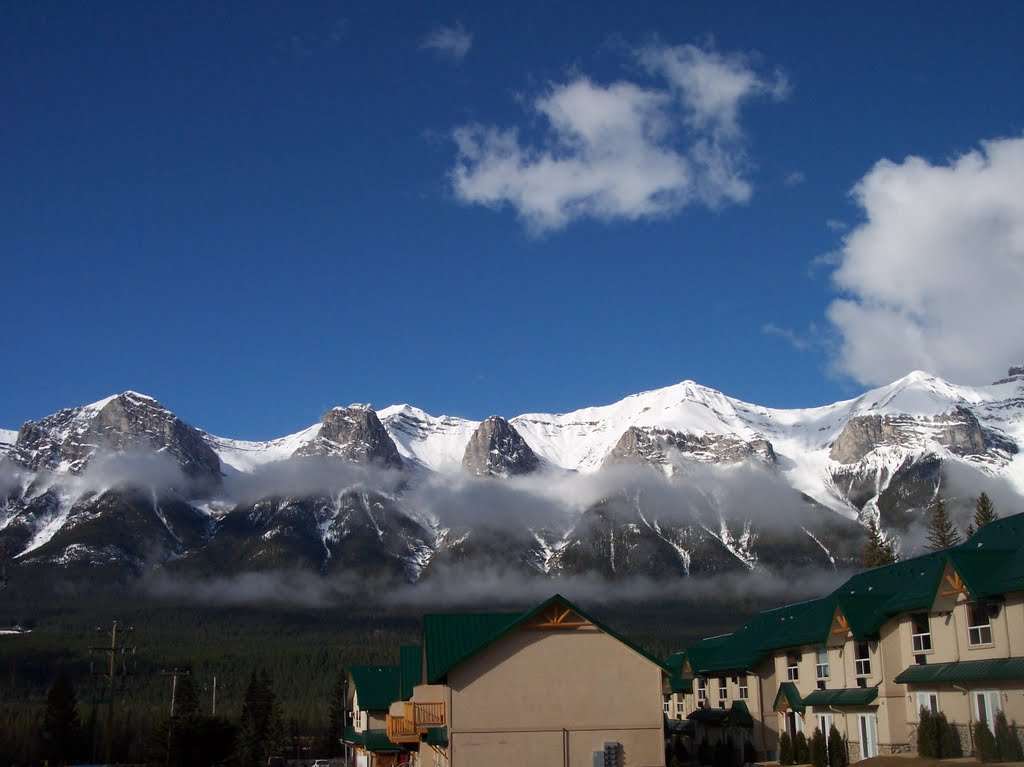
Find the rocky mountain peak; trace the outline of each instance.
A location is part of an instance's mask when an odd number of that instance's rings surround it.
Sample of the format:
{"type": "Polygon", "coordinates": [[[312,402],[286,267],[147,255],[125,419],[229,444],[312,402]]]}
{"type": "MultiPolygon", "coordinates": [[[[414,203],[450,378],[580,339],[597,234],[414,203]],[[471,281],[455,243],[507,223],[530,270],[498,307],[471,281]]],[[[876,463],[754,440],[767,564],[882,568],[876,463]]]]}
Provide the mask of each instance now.
{"type": "Polygon", "coordinates": [[[664,467],[673,466],[681,460],[714,464],[730,464],[753,460],[769,465],[776,464],[776,456],[772,445],[768,440],[760,438],[747,440],[736,435],[720,434],[699,434],[678,432],[666,429],[633,426],[627,429],[604,461],[603,466],[643,463],[664,467]]]}
{"type": "Polygon", "coordinates": [[[1014,382],[1019,382],[1024,383],[1024,365],[1019,366],[1012,366],[1009,368],[1007,377],[995,381],[993,385],[997,385],[1014,382]]]}
{"type": "Polygon", "coordinates": [[[320,429],[312,440],[296,450],[294,455],[321,455],[332,456],[359,463],[380,465],[389,468],[402,468],[403,462],[395,444],[370,405],[354,404],[344,408],[336,407],[327,412],[322,420],[320,429]]]}
{"type": "Polygon", "coordinates": [[[219,457],[208,445],[200,432],[184,422],[151,397],[129,391],[83,407],[65,409],[37,421],[28,421],[19,430],[17,439],[7,458],[18,465],[31,470],[59,470],[79,474],[99,451],[121,453],[136,450],[164,452],[174,457],[188,477],[219,481],[222,476],[219,457]]]}
{"type": "Polygon", "coordinates": [[[503,477],[526,474],[535,470],[540,462],[537,456],[514,427],[504,418],[497,416],[491,416],[479,425],[471,437],[466,447],[462,462],[464,467],[477,476],[494,476],[503,477]]]}

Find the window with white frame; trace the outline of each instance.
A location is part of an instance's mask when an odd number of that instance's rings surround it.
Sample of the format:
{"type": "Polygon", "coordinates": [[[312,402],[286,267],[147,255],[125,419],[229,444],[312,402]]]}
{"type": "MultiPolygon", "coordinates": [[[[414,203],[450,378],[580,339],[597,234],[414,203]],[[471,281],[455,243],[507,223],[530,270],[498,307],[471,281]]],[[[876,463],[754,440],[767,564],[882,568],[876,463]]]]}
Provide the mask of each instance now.
{"type": "Polygon", "coordinates": [[[992,645],[992,632],[989,611],[984,603],[974,603],[969,606],[968,634],[970,646],[992,645]]]}
{"type": "Polygon", "coordinates": [[[817,729],[827,738],[834,721],[832,714],[816,714],[815,717],[817,729]]]}
{"type": "Polygon", "coordinates": [[[724,675],[718,678],[718,698],[720,701],[728,698],[728,692],[727,679],[724,675]]]}
{"type": "Polygon", "coordinates": [[[912,616],[912,638],[913,652],[916,654],[930,652],[932,649],[932,645],[928,613],[917,613],[912,616]]]}
{"type": "Polygon", "coordinates": [[[934,714],[938,714],[938,701],[937,692],[930,692],[925,691],[916,693],[917,709],[918,718],[922,709],[934,714]]]}
{"type": "Polygon", "coordinates": [[[855,674],[859,677],[866,677],[871,675],[871,666],[869,644],[868,642],[855,642],[855,674]]]}
{"type": "Polygon", "coordinates": [[[748,699],[749,695],[748,679],[747,675],[740,675],[738,678],[738,697],[743,700],[748,699]]]}
{"type": "Polygon", "coordinates": [[[676,701],[676,705],[675,707],[677,715],[682,715],[684,712],[684,701],[679,697],[676,701]]]}
{"type": "Polygon", "coordinates": [[[698,680],[698,701],[707,701],[707,678],[701,676],[698,680]]]}
{"type": "Polygon", "coordinates": [[[977,721],[984,723],[990,730],[994,731],[996,716],[1001,709],[1000,692],[993,690],[984,690],[982,691],[975,691],[972,696],[974,701],[975,714],[977,721]]]}
{"type": "Polygon", "coordinates": [[[824,646],[819,646],[816,652],[816,677],[818,680],[827,679],[830,674],[827,648],[824,646]]]}
{"type": "Polygon", "coordinates": [[[667,716],[670,712],[670,697],[665,697],[663,703],[663,711],[667,716]]]}
{"type": "Polygon", "coordinates": [[[799,681],[799,665],[800,655],[797,653],[787,653],[787,658],[786,662],[787,666],[787,681],[799,681]]]}

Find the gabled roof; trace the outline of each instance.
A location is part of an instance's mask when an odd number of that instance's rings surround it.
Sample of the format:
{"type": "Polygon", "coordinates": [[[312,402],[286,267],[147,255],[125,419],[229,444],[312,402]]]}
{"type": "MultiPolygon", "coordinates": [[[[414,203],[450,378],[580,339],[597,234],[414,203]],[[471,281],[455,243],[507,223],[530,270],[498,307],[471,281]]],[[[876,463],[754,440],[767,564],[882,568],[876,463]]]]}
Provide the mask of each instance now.
{"type": "Polygon", "coordinates": [[[692,678],[687,678],[677,675],[673,675],[669,677],[669,682],[670,690],[674,693],[679,693],[688,694],[693,692],[693,682],[692,678]]]}
{"type": "Polygon", "coordinates": [[[835,690],[815,690],[803,699],[803,703],[808,706],[858,707],[870,705],[877,697],[877,687],[866,687],[864,688],[850,688],[835,690]]]}
{"type": "Polygon", "coordinates": [[[400,699],[409,700],[412,696],[414,686],[422,684],[422,645],[402,645],[400,649],[400,661],[399,665],[400,675],[400,699]]]}
{"type": "Polygon", "coordinates": [[[398,699],[399,689],[399,666],[379,666],[359,665],[349,667],[348,671],[352,678],[354,688],[358,696],[359,707],[363,710],[387,710],[392,702],[398,699]]]}
{"type": "Polygon", "coordinates": [[[714,708],[700,708],[690,713],[687,718],[689,721],[712,725],[749,727],[753,727],[753,719],[745,702],[741,701],[734,701],[730,709],[714,708]]]}
{"type": "Polygon", "coordinates": [[[954,662],[938,664],[916,665],[908,667],[895,678],[896,683],[909,684],[933,684],[969,682],[993,682],[1024,679],[1024,657],[998,659],[954,662]]]}
{"type": "Polygon", "coordinates": [[[780,684],[778,693],[772,707],[774,711],[779,711],[781,703],[785,702],[791,710],[803,714],[805,710],[805,703],[800,694],[796,686],[793,682],[784,682],[780,684]]]}
{"type": "Polygon", "coordinates": [[[497,641],[509,632],[555,605],[568,609],[668,673],[672,672],[659,660],[592,617],[561,595],[556,594],[528,611],[519,613],[428,614],[424,616],[424,641],[426,652],[427,682],[433,684],[439,682],[453,668],[497,641]]]}

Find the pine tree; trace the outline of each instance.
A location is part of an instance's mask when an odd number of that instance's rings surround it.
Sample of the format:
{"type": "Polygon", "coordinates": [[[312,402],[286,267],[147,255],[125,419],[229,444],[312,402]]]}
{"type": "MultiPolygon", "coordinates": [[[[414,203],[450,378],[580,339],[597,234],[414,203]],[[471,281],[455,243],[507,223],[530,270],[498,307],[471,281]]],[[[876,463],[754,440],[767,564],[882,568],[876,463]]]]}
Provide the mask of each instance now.
{"type": "Polygon", "coordinates": [[[931,519],[928,532],[928,548],[933,551],[937,551],[947,549],[960,543],[962,539],[960,534],[950,517],[944,501],[941,496],[937,495],[931,507],[931,519]]]}
{"type": "Polygon", "coordinates": [[[845,743],[836,726],[833,724],[830,728],[828,736],[828,744],[827,746],[829,767],[849,767],[848,755],[845,743]]]}
{"type": "Polygon", "coordinates": [[[779,760],[781,765],[790,765],[794,763],[794,759],[793,744],[788,732],[783,732],[780,737],[779,744],[779,760]]]}
{"type": "Polygon", "coordinates": [[[975,723],[974,728],[974,739],[976,756],[979,761],[986,762],[991,762],[998,761],[999,757],[998,747],[994,735],[985,722],[980,721],[975,723]]]}
{"type": "Polygon", "coordinates": [[[793,757],[796,764],[806,764],[809,760],[809,748],[807,738],[803,732],[798,732],[793,740],[793,757]]]}
{"type": "Polygon", "coordinates": [[[191,667],[186,667],[187,674],[179,676],[177,683],[175,695],[175,716],[184,717],[199,713],[200,707],[197,690],[192,678],[191,667]]]}
{"type": "Polygon", "coordinates": [[[41,731],[42,751],[44,758],[52,762],[66,762],[75,760],[81,757],[83,740],[80,720],[77,708],[77,695],[66,673],[60,673],[56,679],[48,694],[41,731]]]}
{"type": "Polygon", "coordinates": [[[936,744],[937,740],[935,732],[935,723],[931,710],[923,706],[919,711],[919,719],[917,731],[917,748],[919,756],[923,758],[933,758],[937,756],[936,744]]]}
{"type": "Polygon", "coordinates": [[[974,526],[980,531],[984,526],[998,519],[998,515],[993,504],[985,492],[982,492],[977,499],[973,521],[974,526]]]}
{"type": "Polygon", "coordinates": [[[242,767],[261,767],[271,753],[273,747],[279,746],[284,736],[283,720],[279,704],[271,686],[270,678],[266,671],[252,672],[244,697],[237,743],[237,759],[242,767]]]}
{"type": "Polygon", "coordinates": [[[827,761],[828,755],[826,738],[820,729],[815,728],[809,743],[809,763],[815,767],[827,767],[827,761]]]}
{"type": "Polygon", "coordinates": [[[1020,741],[1016,734],[1016,726],[1008,723],[1005,712],[1001,711],[996,714],[995,725],[995,733],[996,747],[1001,761],[1021,761],[1024,757],[1020,741]]]}
{"type": "Polygon", "coordinates": [[[879,529],[875,518],[870,518],[868,524],[868,540],[862,552],[862,568],[869,569],[894,563],[897,559],[893,545],[890,541],[886,540],[879,529]]]}
{"type": "Polygon", "coordinates": [[[346,672],[342,671],[338,675],[329,706],[329,722],[326,736],[327,740],[325,753],[329,756],[337,756],[341,750],[340,743],[344,733],[345,721],[345,710],[346,672]]]}

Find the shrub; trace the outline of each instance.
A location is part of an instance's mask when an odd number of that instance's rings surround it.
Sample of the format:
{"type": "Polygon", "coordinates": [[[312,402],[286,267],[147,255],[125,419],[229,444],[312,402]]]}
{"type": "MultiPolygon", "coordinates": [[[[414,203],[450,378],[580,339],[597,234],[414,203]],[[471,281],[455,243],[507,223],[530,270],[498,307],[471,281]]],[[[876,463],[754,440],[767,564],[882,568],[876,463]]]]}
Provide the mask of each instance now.
{"type": "Polygon", "coordinates": [[[807,764],[809,761],[809,750],[807,738],[803,732],[798,732],[794,738],[793,747],[793,756],[796,764],[807,764]]]}
{"type": "Polygon", "coordinates": [[[934,758],[937,756],[936,747],[937,742],[936,733],[936,724],[935,719],[929,709],[922,707],[919,712],[919,721],[917,733],[917,743],[919,756],[923,758],[934,758]]]}
{"type": "Polygon", "coordinates": [[[809,745],[809,763],[815,767],[828,767],[828,756],[827,745],[825,736],[820,729],[816,728],[813,733],[809,745]]]}
{"type": "Polygon", "coordinates": [[[794,755],[793,744],[787,732],[783,732],[779,741],[779,760],[781,765],[790,765],[794,764],[794,755]]]}
{"type": "Polygon", "coordinates": [[[996,716],[995,725],[995,737],[997,752],[1001,761],[1024,761],[1024,752],[1016,733],[1016,724],[1010,725],[1004,712],[1000,711],[996,716]]]}
{"type": "Polygon", "coordinates": [[[828,744],[827,746],[829,767],[848,767],[848,754],[845,743],[834,723],[830,728],[828,736],[828,744]]]}
{"type": "Polygon", "coordinates": [[[998,749],[995,737],[984,722],[977,722],[974,726],[974,737],[976,758],[980,761],[985,762],[991,762],[998,761],[999,757],[998,749]]]}
{"type": "Polygon", "coordinates": [[[951,726],[943,712],[939,712],[936,719],[937,724],[936,731],[938,743],[937,751],[936,755],[940,758],[958,758],[963,756],[958,732],[951,726]]]}

